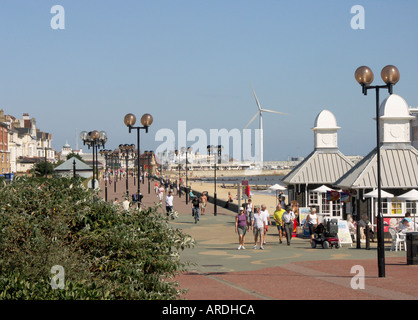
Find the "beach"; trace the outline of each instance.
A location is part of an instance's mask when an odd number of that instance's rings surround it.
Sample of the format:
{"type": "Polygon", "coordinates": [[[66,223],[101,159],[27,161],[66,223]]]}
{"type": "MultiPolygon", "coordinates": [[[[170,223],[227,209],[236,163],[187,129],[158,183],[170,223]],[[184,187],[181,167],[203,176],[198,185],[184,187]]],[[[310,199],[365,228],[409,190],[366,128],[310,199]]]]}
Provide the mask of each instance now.
{"type": "MultiPolygon", "coordinates": [[[[235,178],[242,178],[249,181],[250,188],[254,205],[260,205],[265,204],[271,216],[275,210],[277,204],[275,191],[270,191],[266,188],[276,183],[286,174],[290,171],[289,169],[283,170],[265,170],[261,171],[257,170],[217,170],[217,184],[216,191],[218,199],[224,200],[228,200],[228,193],[230,192],[233,198],[234,203],[238,204],[238,185],[235,178]]],[[[209,171],[188,171],[188,184],[192,190],[199,192],[207,191],[209,195],[213,196],[214,192],[214,170],[209,171]]],[[[173,171],[169,172],[164,172],[164,174],[174,180],[178,179],[178,172],[173,171]]],[[[185,180],[184,169],[181,176],[184,182],[185,180]]],[[[287,202],[287,194],[285,191],[285,197],[287,202]]],[[[243,199],[241,203],[246,202],[243,199]]]]}

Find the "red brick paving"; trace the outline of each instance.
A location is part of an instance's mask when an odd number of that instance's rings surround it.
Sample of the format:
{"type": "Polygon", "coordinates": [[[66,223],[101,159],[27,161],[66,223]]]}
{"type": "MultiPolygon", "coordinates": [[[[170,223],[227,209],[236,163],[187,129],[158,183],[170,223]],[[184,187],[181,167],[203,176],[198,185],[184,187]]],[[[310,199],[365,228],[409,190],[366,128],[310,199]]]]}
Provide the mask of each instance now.
{"type": "MultiPolygon", "coordinates": [[[[406,265],[406,258],[386,258],[386,277],[379,279],[376,259],[344,260],[299,261],[280,266],[276,266],[249,271],[243,271],[220,273],[207,273],[187,272],[177,277],[181,288],[185,288],[189,291],[181,297],[182,299],[193,300],[254,300],[258,299],[303,300],[366,300],[392,299],[397,300],[418,299],[418,265],[406,265]],[[353,290],[349,284],[355,274],[350,274],[351,266],[360,265],[365,269],[365,289],[353,290]]],[[[118,181],[116,195],[113,190],[113,184],[108,187],[108,201],[112,201],[117,196],[121,201],[126,190],[125,180],[118,181]]],[[[151,191],[149,195],[147,180],[141,186],[141,191],[144,196],[144,205],[151,205],[158,201],[151,184],[151,191]]],[[[180,199],[175,196],[175,209],[180,212],[190,214],[190,205],[186,206],[184,196],[180,199]]],[[[137,190],[133,183],[133,179],[129,179],[131,193],[137,190]]],[[[225,208],[218,208],[218,214],[228,214],[225,208]]],[[[208,205],[207,214],[211,214],[213,210],[213,205],[208,205]]]]}

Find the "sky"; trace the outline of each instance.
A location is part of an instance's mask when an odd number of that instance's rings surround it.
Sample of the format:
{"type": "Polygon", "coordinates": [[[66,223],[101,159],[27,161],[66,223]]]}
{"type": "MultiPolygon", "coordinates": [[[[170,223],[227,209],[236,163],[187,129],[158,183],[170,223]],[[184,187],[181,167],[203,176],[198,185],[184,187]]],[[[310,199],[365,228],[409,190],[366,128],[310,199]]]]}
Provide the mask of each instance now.
{"type": "MultiPolygon", "coordinates": [[[[306,157],[314,148],[313,126],[316,117],[324,108],[332,112],[341,128],[338,133],[339,150],[344,154],[364,156],[376,146],[375,111],[375,94],[371,90],[365,97],[353,76],[357,67],[367,65],[373,70],[375,77],[374,85],[381,84],[380,71],[385,65],[394,64],[400,71],[400,81],[394,86],[394,93],[401,95],[411,107],[417,107],[418,41],[418,2],[414,0],[393,1],[385,0],[325,0],[321,1],[301,0],[290,1],[272,0],[73,0],[2,0],[0,6],[0,107],[8,114],[19,117],[26,113],[35,118],[40,131],[52,133],[53,147],[60,151],[66,140],[74,149],[77,144],[87,150],[78,136],[81,131],[104,130],[108,135],[107,149],[117,148],[119,144],[136,143],[136,132],[130,133],[122,121],[126,113],[135,113],[138,123],[143,113],[149,113],[155,118],[147,133],[141,131],[141,150],[156,150],[163,142],[157,140],[157,135],[171,130],[176,136],[175,148],[180,147],[178,133],[179,121],[186,121],[186,132],[198,128],[209,135],[211,129],[242,130],[258,110],[252,92],[252,85],[263,107],[289,114],[264,114],[264,160],[286,160],[290,157],[306,157]],[[51,21],[58,23],[55,10],[52,14],[50,8],[59,4],[64,10],[64,29],[52,29],[51,21]],[[350,12],[356,4],[364,8],[364,16],[350,12]],[[357,23],[364,22],[364,29],[353,29],[352,19],[357,23]]],[[[249,128],[258,129],[258,121],[254,121],[249,128]]],[[[389,94],[382,90],[381,101],[389,94]]],[[[187,141],[187,147],[197,141],[187,141]]]]}

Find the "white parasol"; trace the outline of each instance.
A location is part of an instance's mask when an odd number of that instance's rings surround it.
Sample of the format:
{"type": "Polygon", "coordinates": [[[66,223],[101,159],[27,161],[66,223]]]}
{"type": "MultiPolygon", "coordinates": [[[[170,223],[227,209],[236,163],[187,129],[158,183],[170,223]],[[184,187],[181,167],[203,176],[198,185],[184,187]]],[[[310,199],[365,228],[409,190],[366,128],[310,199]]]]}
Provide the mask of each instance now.
{"type": "Polygon", "coordinates": [[[286,190],[286,187],[282,186],[278,184],[276,184],[274,185],[269,187],[268,189],[276,192],[276,207],[277,205],[277,191],[282,191],[286,190]]]}

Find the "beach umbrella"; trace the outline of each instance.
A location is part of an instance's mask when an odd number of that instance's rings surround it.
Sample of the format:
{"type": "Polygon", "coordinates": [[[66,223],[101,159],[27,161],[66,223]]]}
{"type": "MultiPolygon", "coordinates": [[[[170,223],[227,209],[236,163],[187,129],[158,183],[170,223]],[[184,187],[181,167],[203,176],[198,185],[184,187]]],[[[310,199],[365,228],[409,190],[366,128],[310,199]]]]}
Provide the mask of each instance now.
{"type": "Polygon", "coordinates": [[[312,192],[325,193],[328,191],[334,190],[324,185],[321,185],[323,186],[317,188],[313,190],[312,191],[312,192]]]}
{"type": "MultiPolygon", "coordinates": [[[[376,189],[370,192],[365,194],[364,197],[369,198],[378,198],[378,190],[376,189]]],[[[381,198],[393,198],[394,196],[393,194],[386,192],[382,190],[381,191],[381,198]]]]}
{"type": "MultiPolygon", "coordinates": [[[[373,200],[376,198],[378,198],[378,189],[376,189],[370,192],[365,194],[364,197],[366,198],[370,198],[372,199],[372,216],[374,221],[374,202],[373,200]]],[[[394,196],[393,194],[386,192],[382,190],[381,191],[381,198],[393,198],[394,196]]]]}
{"type": "Polygon", "coordinates": [[[277,205],[277,192],[280,191],[286,190],[286,188],[278,184],[276,184],[274,185],[269,187],[268,189],[276,192],[276,207],[277,205]]]}
{"type": "Polygon", "coordinates": [[[416,201],[418,201],[418,191],[415,189],[413,189],[409,191],[408,192],[401,195],[397,197],[397,198],[405,200],[416,201]]]}
{"type": "MultiPolygon", "coordinates": [[[[413,201],[418,201],[418,191],[415,189],[413,189],[397,197],[399,199],[413,201]]],[[[414,214],[414,228],[415,226],[415,220],[416,214],[414,214]]],[[[417,203],[416,204],[417,206],[417,203]]]]}
{"type": "Polygon", "coordinates": [[[281,190],[281,191],[286,190],[286,187],[282,186],[278,184],[276,184],[274,185],[269,187],[270,190],[272,190],[276,191],[281,190]]]}

